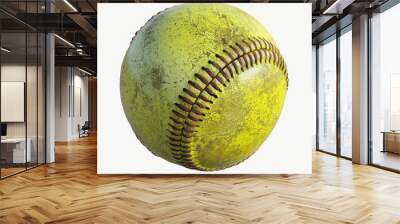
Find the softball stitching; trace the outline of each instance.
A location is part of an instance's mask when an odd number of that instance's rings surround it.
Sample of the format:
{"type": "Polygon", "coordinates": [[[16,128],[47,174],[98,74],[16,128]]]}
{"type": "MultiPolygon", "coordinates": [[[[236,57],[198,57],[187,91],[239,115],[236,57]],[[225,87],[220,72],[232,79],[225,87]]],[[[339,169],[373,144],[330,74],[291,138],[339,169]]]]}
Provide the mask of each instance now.
{"type": "Polygon", "coordinates": [[[288,75],[285,62],[279,50],[271,43],[264,38],[256,37],[252,37],[230,46],[223,50],[223,54],[217,54],[215,55],[219,62],[208,60],[208,65],[201,67],[201,73],[195,73],[193,80],[188,81],[188,88],[183,88],[178,100],[175,104],[174,108],[171,112],[169,127],[167,130],[167,136],[169,145],[173,158],[180,164],[188,168],[206,171],[212,170],[195,162],[191,153],[191,147],[192,139],[196,132],[196,128],[199,127],[211,105],[218,97],[218,93],[224,89],[231,80],[246,70],[263,63],[273,65],[282,70],[288,83],[288,75]]]}

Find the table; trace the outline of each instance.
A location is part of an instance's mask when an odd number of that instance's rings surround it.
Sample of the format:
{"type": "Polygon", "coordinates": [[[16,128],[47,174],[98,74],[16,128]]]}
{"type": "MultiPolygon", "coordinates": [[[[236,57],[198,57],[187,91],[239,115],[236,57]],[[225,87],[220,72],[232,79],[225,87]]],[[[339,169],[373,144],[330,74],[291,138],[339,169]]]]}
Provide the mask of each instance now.
{"type": "Polygon", "coordinates": [[[26,149],[26,154],[25,151],[25,138],[4,138],[6,139],[1,139],[2,151],[1,153],[3,158],[5,158],[7,162],[16,164],[21,163],[31,162],[31,145],[32,143],[30,138],[27,138],[26,141],[28,143],[26,149]]]}
{"type": "Polygon", "coordinates": [[[383,133],[383,151],[381,152],[390,152],[398,154],[400,154],[400,131],[384,131],[380,133],[383,133]]]}

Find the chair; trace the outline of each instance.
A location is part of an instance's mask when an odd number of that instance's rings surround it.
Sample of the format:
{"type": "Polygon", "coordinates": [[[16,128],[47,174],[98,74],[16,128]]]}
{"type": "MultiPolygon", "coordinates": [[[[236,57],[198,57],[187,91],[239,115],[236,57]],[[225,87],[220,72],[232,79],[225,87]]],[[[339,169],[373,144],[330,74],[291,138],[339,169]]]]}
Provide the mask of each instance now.
{"type": "Polygon", "coordinates": [[[89,121],[85,121],[85,122],[80,128],[80,125],[78,125],[79,134],[79,138],[83,137],[87,137],[89,135],[89,131],[90,127],[89,121]]]}

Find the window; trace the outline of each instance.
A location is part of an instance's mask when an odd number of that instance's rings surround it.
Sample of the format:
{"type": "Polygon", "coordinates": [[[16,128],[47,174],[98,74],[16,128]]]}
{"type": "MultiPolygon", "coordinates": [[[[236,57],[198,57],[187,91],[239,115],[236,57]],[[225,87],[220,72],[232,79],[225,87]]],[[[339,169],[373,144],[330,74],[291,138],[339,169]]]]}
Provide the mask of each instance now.
{"type": "Polygon", "coordinates": [[[336,153],[336,74],[336,40],[334,36],[331,40],[319,46],[318,51],[318,113],[318,149],[324,151],[332,153],[336,153]]]}
{"type": "Polygon", "coordinates": [[[400,34],[397,29],[400,19],[400,5],[397,5],[382,13],[374,15],[371,19],[372,42],[371,51],[372,65],[371,78],[371,96],[370,101],[371,107],[370,116],[371,124],[370,129],[372,144],[370,158],[371,162],[376,165],[396,170],[400,170],[400,64],[398,60],[398,52],[400,52],[400,42],[399,44],[400,34]]]}
{"type": "Polygon", "coordinates": [[[340,39],[340,123],[340,154],[345,157],[352,158],[352,38],[351,25],[342,32],[340,39]]]}
{"type": "MultiPolygon", "coordinates": [[[[45,34],[23,23],[8,15],[1,12],[0,17],[9,23],[0,23],[0,45],[1,49],[0,66],[0,78],[1,102],[0,106],[1,116],[2,137],[0,147],[0,178],[4,178],[37,166],[41,164],[45,163],[45,60],[46,56],[45,51],[45,34]]],[[[22,15],[25,13],[42,13],[43,9],[44,1],[24,2],[21,1],[15,10],[22,15]]],[[[0,6],[15,5],[15,2],[1,2],[0,6]]]]}

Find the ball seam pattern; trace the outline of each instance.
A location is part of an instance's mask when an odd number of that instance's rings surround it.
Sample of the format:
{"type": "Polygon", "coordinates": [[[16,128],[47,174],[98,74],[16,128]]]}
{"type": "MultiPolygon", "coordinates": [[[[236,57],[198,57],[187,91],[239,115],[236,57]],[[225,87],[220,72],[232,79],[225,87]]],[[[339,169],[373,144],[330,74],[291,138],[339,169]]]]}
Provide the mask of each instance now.
{"type": "Polygon", "coordinates": [[[201,67],[201,73],[194,73],[194,79],[188,81],[188,88],[183,88],[181,93],[171,112],[169,127],[167,130],[167,137],[170,150],[172,155],[176,162],[188,168],[206,171],[210,171],[215,170],[203,166],[194,160],[191,151],[191,144],[197,128],[201,123],[210,107],[218,97],[218,93],[222,92],[229,82],[236,77],[242,72],[255,66],[264,63],[273,65],[282,70],[286,78],[286,82],[288,86],[288,77],[287,68],[283,57],[277,48],[263,37],[250,37],[234,44],[223,50],[222,54],[216,54],[216,61],[209,60],[207,66],[201,67]]]}

